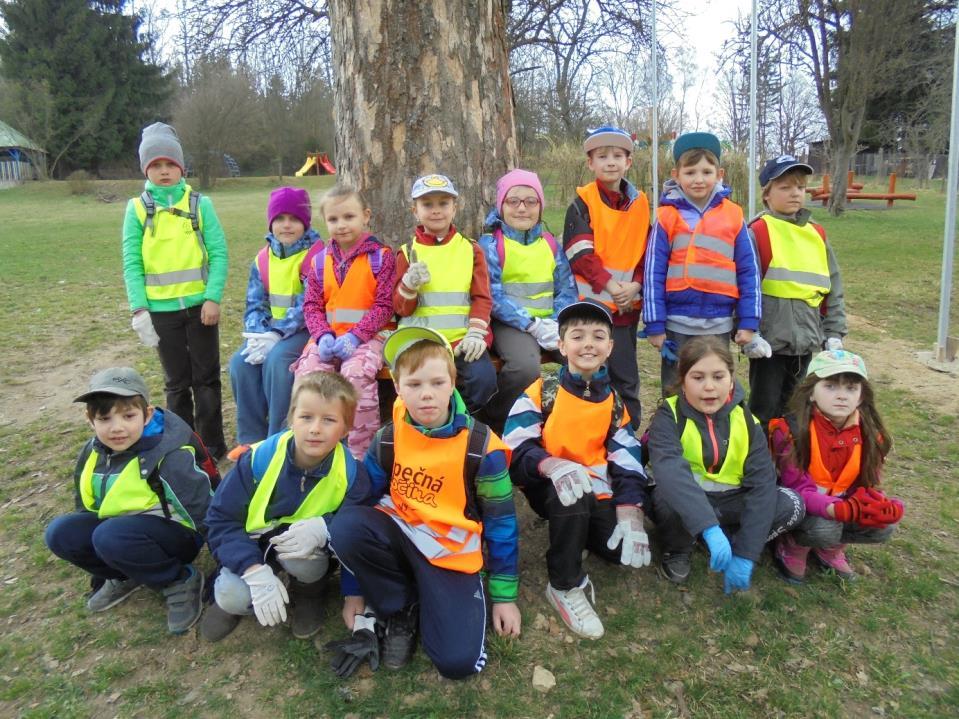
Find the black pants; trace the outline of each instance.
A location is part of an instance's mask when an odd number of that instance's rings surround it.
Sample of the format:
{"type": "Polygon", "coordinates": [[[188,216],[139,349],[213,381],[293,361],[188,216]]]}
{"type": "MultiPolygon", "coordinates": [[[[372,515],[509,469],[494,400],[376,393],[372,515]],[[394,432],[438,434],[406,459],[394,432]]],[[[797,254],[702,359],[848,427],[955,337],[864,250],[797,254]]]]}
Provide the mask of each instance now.
{"type": "Polygon", "coordinates": [[[791,397],[796,387],[804,378],[812,355],[801,355],[797,356],[773,354],[771,358],[749,359],[749,380],[750,386],[749,409],[765,428],[770,420],[784,415],[791,397]]]}
{"type": "Polygon", "coordinates": [[[166,404],[168,408],[193,427],[214,457],[218,458],[227,452],[223,429],[218,325],[206,326],[200,321],[201,305],[171,312],[150,312],[154,327],[160,339],[158,352],[165,377],[166,404]]]}
{"type": "Polygon", "coordinates": [[[578,586],[586,576],[582,570],[582,552],[585,548],[610,562],[618,563],[620,559],[620,548],[613,550],[607,549],[607,543],[616,525],[615,507],[612,499],[599,499],[592,493],[586,494],[570,506],[562,506],[551,480],[547,480],[522,488],[532,509],[540,516],[548,520],[549,532],[549,547],[546,552],[547,568],[550,583],[554,589],[565,591],[578,586]]]}
{"type": "Polygon", "coordinates": [[[639,393],[640,382],[637,361],[637,321],[629,325],[613,327],[612,337],[614,342],[613,350],[607,362],[608,369],[612,386],[619,394],[630,416],[630,424],[633,429],[638,429],[641,425],[642,414],[639,393]]]}

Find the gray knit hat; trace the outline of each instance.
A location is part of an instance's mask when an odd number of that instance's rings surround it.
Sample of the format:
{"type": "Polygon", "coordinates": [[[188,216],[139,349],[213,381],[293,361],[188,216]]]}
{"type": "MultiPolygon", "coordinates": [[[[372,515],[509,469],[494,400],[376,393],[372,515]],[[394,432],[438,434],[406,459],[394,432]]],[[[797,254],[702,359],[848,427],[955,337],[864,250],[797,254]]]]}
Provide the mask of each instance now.
{"type": "Polygon", "coordinates": [[[141,169],[144,174],[151,163],[159,159],[167,159],[177,164],[185,172],[185,162],[182,148],[175,130],[172,126],[157,121],[142,130],[142,137],[139,147],[139,156],[141,169]]]}

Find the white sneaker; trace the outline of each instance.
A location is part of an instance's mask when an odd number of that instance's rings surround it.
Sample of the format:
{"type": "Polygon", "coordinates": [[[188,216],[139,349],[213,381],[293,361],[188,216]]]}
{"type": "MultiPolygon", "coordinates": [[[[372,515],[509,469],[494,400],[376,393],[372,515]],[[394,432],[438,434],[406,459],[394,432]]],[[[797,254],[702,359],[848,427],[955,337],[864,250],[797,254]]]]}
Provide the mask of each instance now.
{"type": "Polygon", "coordinates": [[[567,626],[576,634],[586,638],[597,639],[603,636],[605,631],[601,621],[585,594],[585,587],[590,586],[592,602],[595,602],[595,593],[592,584],[587,576],[579,586],[565,591],[553,588],[551,584],[547,585],[546,596],[552,606],[556,609],[567,626]]]}

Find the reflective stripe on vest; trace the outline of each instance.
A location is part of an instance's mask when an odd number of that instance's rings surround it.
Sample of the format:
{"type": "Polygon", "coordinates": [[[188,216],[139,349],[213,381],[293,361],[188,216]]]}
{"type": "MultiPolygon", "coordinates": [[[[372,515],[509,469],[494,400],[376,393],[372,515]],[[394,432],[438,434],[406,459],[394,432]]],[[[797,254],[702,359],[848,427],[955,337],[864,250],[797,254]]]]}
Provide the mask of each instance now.
{"type": "Polygon", "coordinates": [[[768,232],[771,254],[770,264],[762,280],[761,289],[763,294],[781,298],[802,300],[812,307],[819,307],[831,288],[831,282],[826,247],[822,237],[809,221],[803,227],[765,214],[764,219],[768,232]]]}
{"type": "Polygon", "coordinates": [[[302,519],[318,517],[336,510],[342,502],[347,489],[347,461],[342,443],[336,443],[331,469],[328,474],[315,485],[292,515],[267,520],[265,514],[287,455],[287,446],[294,433],[288,430],[253,446],[251,460],[256,487],[248,508],[245,531],[252,536],[257,537],[282,524],[289,524],[302,519]],[[256,466],[264,460],[257,455],[264,452],[269,456],[268,464],[261,476],[257,476],[256,466]]]}
{"type": "MultiPolygon", "coordinates": [[[[577,397],[561,386],[557,390],[552,410],[543,425],[542,434],[543,448],[552,456],[576,462],[586,467],[590,471],[593,493],[600,499],[612,497],[612,491],[608,476],[608,457],[606,441],[614,408],[614,399],[612,393],[602,402],[596,403],[577,397]]],[[[543,381],[541,377],[525,391],[534,403],[542,408],[542,391],[543,381]]],[[[629,420],[624,413],[623,425],[629,420]]]]}
{"type": "MultiPolygon", "coordinates": [[[[100,455],[92,449],[81,471],[79,486],[81,501],[86,509],[97,514],[100,519],[133,514],[144,514],[165,517],[160,498],[147,482],[147,478],[140,468],[139,457],[133,456],[117,473],[99,474],[94,472],[100,455]]],[[[196,528],[189,515],[172,493],[167,499],[171,513],[176,521],[192,530],[196,528]]]]}
{"type": "Polygon", "coordinates": [[[430,273],[430,282],[419,288],[416,308],[411,316],[400,318],[398,326],[411,326],[428,327],[438,331],[452,343],[461,340],[467,333],[471,300],[470,289],[472,284],[474,251],[472,242],[457,232],[448,242],[441,245],[428,245],[418,242],[415,238],[401,249],[408,261],[411,247],[415,250],[417,260],[426,263],[430,273]]]}
{"type": "Polygon", "coordinates": [[[147,300],[168,300],[204,293],[208,270],[206,250],[200,237],[202,230],[202,216],[200,220],[201,231],[195,232],[189,215],[191,187],[186,185],[183,196],[171,207],[157,206],[149,228],[147,226],[147,208],[139,197],[134,202],[134,208],[138,219],[144,229],[141,253],[143,261],[145,289],[147,300]]]}
{"type": "MultiPolygon", "coordinates": [[[[724,492],[741,486],[745,463],[749,449],[749,430],[743,408],[737,404],[731,411],[729,417],[730,434],[726,454],[722,466],[718,472],[710,472],[706,470],[703,457],[703,439],[696,423],[690,420],[686,421],[684,429],[680,439],[684,457],[688,463],[694,479],[705,492],[724,492]]],[[[664,400],[672,411],[674,418],[678,424],[678,397],[674,395],[664,400]]]]}
{"type": "Polygon", "coordinates": [[[742,208],[724,198],[720,205],[708,208],[692,230],[677,209],[669,204],[658,207],[658,220],[669,238],[670,254],[666,279],[666,291],[672,292],[690,289],[739,298],[735,256],[735,241],[743,225],[742,208]]]}
{"type": "Polygon", "coordinates": [[[556,264],[554,250],[545,238],[541,236],[529,244],[524,244],[503,235],[501,229],[497,228],[493,236],[498,243],[502,238],[504,252],[501,280],[504,293],[519,306],[524,308],[531,317],[551,317],[553,313],[554,285],[553,277],[556,264]]]}
{"type": "MultiPolygon", "coordinates": [[[[393,518],[397,525],[430,563],[436,566],[465,573],[477,573],[483,566],[481,547],[482,523],[466,518],[467,493],[463,471],[469,433],[466,428],[450,438],[428,437],[406,422],[406,406],[398,399],[393,407],[394,437],[394,465],[383,469],[390,473],[389,493],[379,500],[378,508],[393,518]]],[[[487,450],[506,449],[500,440],[490,433],[487,450]]]]}
{"type": "Polygon", "coordinates": [[[341,335],[353,328],[374,304],[377,282],[370,264],[369,254],[365,253],[354,258],[344,278],[342,287],[337,281],[332,253],[327,250],[324,254],[323,269],[323,290],[327,320],[336,335],[341,335]]]}
{"type": "Polygon", "coordinates": [[[285,258],[279,258],[272,252],[269,246],[264,246],[258,253],[256,263],[261,275],[261,279],[268,294],[272,319],[283,319],[294,303],[296,297],[302,294],[304,289],[303,278],[303,264],[310,250],[306,248],[285,258]],[[266,268],[266,278],[263,277],[264,264],[266,268]]]}
{"type": "MultiPolygon", "coordinates": [[[[603,201],[597,183],[593,183],[577,188],[577,194],[588,207],[590,215],[590,226],[593,231],[593,249],[612,278],[620,282],[632,282],[636,268],[645,253],[650,221],[649,203],[644,193],[640,192],[626,211],[616,210],[610,207],[603,201]]],[[[609,293],[604,290],[596,294],[585,277],[577,274],[575,278],[580,299],[592,299],[602,302],[614,312],[618,310],[609,293]]],[[[638,298],[633,305],[637,309],[642,305],[638,298]]]]}
{"type": "Polygon", "coordinates": [[[809,422],[810,463],[807,471],[816,484],[820,493],[827,494],[831,496],[841,496],[853,485],[860,475],[861,467],[862,445],[858,443],[854,444],[848,460],[837,477],[833,477],[823,462],[818,436],[814,421],[809,422]]]}

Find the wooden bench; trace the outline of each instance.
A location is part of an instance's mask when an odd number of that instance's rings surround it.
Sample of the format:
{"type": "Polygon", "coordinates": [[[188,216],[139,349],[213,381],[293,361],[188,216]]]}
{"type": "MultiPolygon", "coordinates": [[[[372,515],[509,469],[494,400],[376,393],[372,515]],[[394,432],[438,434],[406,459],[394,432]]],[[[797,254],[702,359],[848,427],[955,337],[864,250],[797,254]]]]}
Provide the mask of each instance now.
{"type": "MultiPolygon", "coordinates": [[[[885,200],[887,208],[892,208],[895,200],[906,200],[915,201],[917,196],[913,193],[896,193],[896,173],[890,173],[888,191],[884,193],[864,193],[855,189],[847,189],[846,200],[885,200]]],[[[823,187],[817,188],[818,192],[812,194],[812,200],[821,201],[823,206],[827,205],[830,197],[829,180],[828,175],[823,175],[823,187]]],[[[860,190],[863,185],[859,185],[860,190]]]]}

